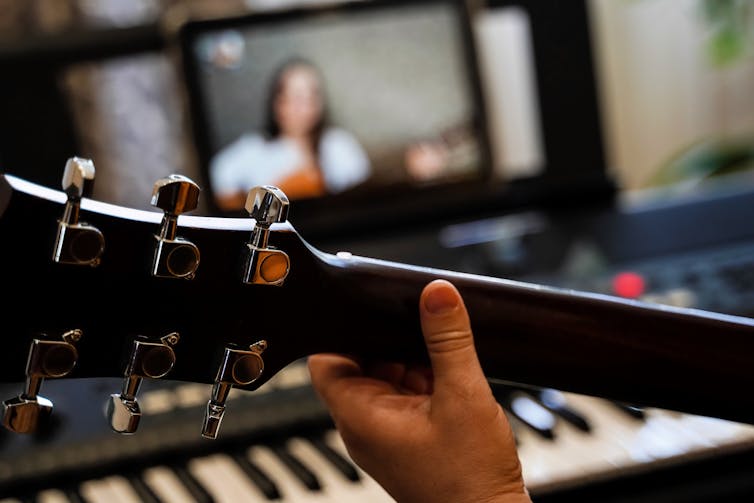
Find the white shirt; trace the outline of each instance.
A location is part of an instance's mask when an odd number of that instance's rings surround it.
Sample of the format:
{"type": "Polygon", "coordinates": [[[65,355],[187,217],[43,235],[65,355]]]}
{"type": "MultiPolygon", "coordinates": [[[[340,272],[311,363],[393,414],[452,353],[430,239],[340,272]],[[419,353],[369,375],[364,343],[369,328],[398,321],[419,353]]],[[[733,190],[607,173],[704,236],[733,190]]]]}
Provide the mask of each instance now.
{"type": "MultiPolygon", "coordinates": [[[[267,140],[260,135],[250,133],[244,135],[223,149],[212,159],[209,172],[213,189],[216,193],[223,194],[247,191],[253,187],[266,184],[271,184],[295,172],[304,161],[303,156],[296,144],[291,140],[283,138],[267,140]]],[[[334,193],[340,192],[364,181],[370,175],[370,167],[368,158],[356,139],[346,131],[335,128],[329,128],[323,134],[320,141],[319,155],[320,165],[327,190],[334,193]]]]}

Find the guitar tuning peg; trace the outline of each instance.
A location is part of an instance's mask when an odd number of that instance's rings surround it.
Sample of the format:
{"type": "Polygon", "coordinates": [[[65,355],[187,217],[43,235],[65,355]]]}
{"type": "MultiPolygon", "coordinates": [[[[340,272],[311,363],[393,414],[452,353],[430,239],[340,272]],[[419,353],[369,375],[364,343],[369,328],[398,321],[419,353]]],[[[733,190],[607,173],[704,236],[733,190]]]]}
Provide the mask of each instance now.
{"type": "Polygon", "coordinates": [[[260,377],[264,369],[264,362],[261,355],[267,347],[267,343],[264,339],[253,344],[246,350],[230,347],[226,347],[212,390],[211,396],[206,408],[202,430],[202,436],[209,439],[216,439],[225,411],[225,403],[233,385],[247,385],[252,383],[260,377]]]}
{"type": "Polygon", "coordinates": [[[62,179],[62,187],[67,196],[67,200],[62,218],[58,222],[58,226],[52,260],[58,263],[97,266],[100,261],[100,257],[104,250],[104,236],[97,228],[79,221],[81,199],[91,191],[95,174],[94,164],[91,160],[76,157],[67,160],[62,179]]]}
{"type": "Polygon", "coordinates": [[[38,339],[33,339],[27,360],[26,373],[27,378],[24,392],[16,397],[3,402],[3,425],[11,431],[18,433],[30,433],[35,431],[40,422],[51,414],[54,405],[50,400],[38,394],[45,378],[57,378],[66,376],[74,367],[78,359],[78,354],[75,344],[82,336],[81,330],[75,329],[62,334],[62,341],[38,339]]]}
{"type": "Polygon", "coordinates": [[[141,412],[136,396],[143,378],[161,378],[168,374],[176,362],[176,357],[173,347],[179,342],[179,334],[174,332],[161,338],[159,343],[146,340],[134,340],[124,374],[124,380],[121,394],[111,394],[106,406],[106,415],[112,428],[116,433],[129,434],[136,432],[141,416],[141,412]]]}
{"type": "Polygon", "coordinates": [[[248,194],[245,207],[249,214],[256,222],[247,246],[242,281],[247,284],[260,284],[280,286],[286,280],[290,267],[290,260],[288,255],[282,251],[268,246],[271,224],[286,222],[289,208],[289,201],[286,195],[278,188],[271,186],[262,186],[251,189],[248,194]]]}
{"type": "Polygon", "coordinates": [[[268,229],[274,223],[286,222],[290,204],[287,197],[283,191],[276,187],[267,185],[253,188],[249,191],[245,205],[245,209],[256,222],[257,226],[268,229]]]}
{"type": "Polygon", "coordinates": [[[159,235],[154,235],[157,242],[155,250],[151,274],[156,277],[193,279],[199,264],[200,254],[196,245],[185,239],[177,237],[177,221],[180,214],[196,209],[200,192],[199,186],[189,178],[181,175],[172,174],[157,181],[154,186],[150,204],[163,210],[164,214],[161,225],[159,235]]]}

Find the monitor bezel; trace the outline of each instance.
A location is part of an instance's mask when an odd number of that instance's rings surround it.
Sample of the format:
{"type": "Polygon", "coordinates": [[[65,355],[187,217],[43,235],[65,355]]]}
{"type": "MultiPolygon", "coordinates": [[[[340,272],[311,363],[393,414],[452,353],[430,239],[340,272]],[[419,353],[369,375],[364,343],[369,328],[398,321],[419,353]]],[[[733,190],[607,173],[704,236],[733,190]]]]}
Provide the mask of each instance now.
{"type": "Polygon", "coordinates": [[[596,57],[595,26],[589,0],[487,0],[487,9],[517,8],[523,10],[530,20],[531,38],[545,162],[542,177],[547,179],[586,178],[607,180],[613,177],[609,174],[605,145],[604,115],[601,109],[601,85],[596,57]]]}

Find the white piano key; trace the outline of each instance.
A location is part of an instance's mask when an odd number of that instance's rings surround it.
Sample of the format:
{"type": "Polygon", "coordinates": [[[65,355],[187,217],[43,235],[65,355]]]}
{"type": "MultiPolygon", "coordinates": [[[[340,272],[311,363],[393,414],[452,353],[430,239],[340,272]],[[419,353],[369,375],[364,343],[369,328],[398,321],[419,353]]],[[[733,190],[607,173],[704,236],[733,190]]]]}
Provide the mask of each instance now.
{"type": "Polygon", "coordinates": [[[751,442],[754,438],[754,426],[750,425],[737,423],[721,419],[702,416],[690,415],[685,415],[681,420],[687,428],[706,438],[711,442],[718,446],[727,446],[742,443],[751,442]]]}
{"type": "Polygon", "coordinates": [[[650,420],[654,422],[657,428],[666,432],[667,435],[672,436],[680,443],[683,443],[688,452],[694,452],[709,449],[715,447],[715,443],[711,439],[704,435],[700,435],[695,431],[687,426],[683,419],[683,415],[677,413],[658,410],[653,415],[650,420]]]}
{"type": "Polygon", "coordinates": [[[120,476],[111,476],[104,479],[103,480],[110,488],[112,492],[117,499],[118,503],[142,503],[141,499],[135,491],[128,480],[120,476]]]}
{"type": "Polygon", "coordinates": [[[628,459],[628,455],[620,450],[615,450],[614,445],[609,443],[604,445],[595,440],[595,434],[581,431],[561,420],[555,430],[556,437],[555,442],[561,451],[570,454],[570,462],[574,465],[574,469],[578,469],[587,474],[606,469],[610,469],[614,466],[623,464],[628,459]]]}
{"type": "Polygon", "coordinates": [[[79,492],[86,501],[90,503],[120,503],[120,500],[108,482],[103,479],[94,479],[83,482],[79,488],[79,492]]]}
{"type": "Polygon", "coordinates": [[[603,449],[608,447],[613,451],[610,455],[611,464],[624,467],[648,462],[654,459],[646,449],[644,444],[637,440],[637,435],[645,423],[641,420],[634,419],[622,413],[610,403],[603,400],[579,395],[567,394],[569,402],[576,408],[583,411],[589,418],[595,434],[600,440],[597,445],[603,449]]]}
{"type": "Polygon", "coordinates": [[[209,398],[209,393],[205,384],[182,384],[174,389],[176,403],[181,407],[188,408],[206,405],[209,398]]]}
{"type": "MultiPolygon", "coordinates": [[[[625,414],[608,402],[596,398],[567,394],[568,401],[575,408],[581,411],[589,418],[591,430],[586,436],[582,437],[583,441],[596,449],[609,465],[619,468],[629,466],[635,463],[634,456],[637,451],[633,440],[635,433],[644,423],[625,414]]],[[[639,456],[643,459],[649,459],[649,455],[640,450],[639,456]]]]}
{"type": "Polygon", "coordinates": [[[345,458],[353,462],[361,477],[361,483],[364,487],[368,488],[370,493],[375,495],[372,497],[377,501],[382,501],[391,502],[395,501],[385,490],[382,486],[377,483],[372,477],[361,469],[356,463],[352,461],[346,447],[342,439],[337,430],[329,430],[324,436],[325,442],[345,458]]]}
{"type": "Polygon", "coordinates": [[[673,431],[669,429],[654,417],[649,415],[644,424],[638,431],[636,436],[635,441],[641,444],[646,452],[655,459],[664,459],[682,456],[688,452],[688,446],[673,431]]]}
{"type": "Polygon", "coordinates": [[[247,502],[264,502],[268,501],[262,492],[245,475],[237,464],[228,456],[221,454],[217,454],[191,460],[188,466],[190,472],[205,488],[215,499],[217,503],[229,503],[242,501],[247,502]]]}
{"type": "Polygon", "coordinates": [[[559,437],[553,440],[546,439],[531,431],[528,427],[522,425],[516,430],[520,443],[518,453],[525,482],[530,487],[540,484],[557,482],[562,480],[583,477],[587,472],[582,466],[575,454],[565,450],[559,437]]]}
{"type": "Polygon", "coordinates": [[[328,495],[321,491],[312,491],[305,487],[302,481],[291,472],[284,464],[277,455],[271,451],[268,447],[256,445],[250,448],[247,453],[251,462],[262,468],[265,472],[275,483],[281,495],[280,503],[297,503],[310,502],[314,503],[331,501],[328,495]]]}
{"type": "Polygon", "coordinates": [[[544,487],[550,488],[564,484],[573,485],[593,479],[619,475],[625,469],[651,470],[655,463],[680,462],[689,456],[700,452],[709,453],[733,445],[754,445],[754,427],[731,422],[655,409],[646,409],[646,421],[635,420],[622,413],[605,400],[567,393],[568,403],[587,417],[593,430],[587,434],[570,427],[557,426],[555,442],[547,442],[525,430],[518,432],[522,441],[519,453],[527,486],[534,490],[544,487]]]}
{"type": "Polygon", "coordinates": [[[140,406],[143,414],[148,415],[156,415],[168,412],[175,408],[175,393],[169,389],[155,389],[142,394],[142,395],[139,399],[140,406]]]}
{"type": "Polygon", "coordinates": [[[322,492],[326,494],[332,499],[336,501],[341,500],[350,500],[354,497],[345,486],[348,481],[344,478],[327,470],[327,466],[323,465],[324,460],[316,456],[314,456],[307,442],[297,437],[289,439],[286,443],[286,448],[304,464],[309,470],[313,472],[319,481],[322,487],[322,492]]]}
{"type": "Polygon", "coordinates": [[[248,397],[251,392],[249,391],[237,388],[231,388],[227,397],[227,401],[234,401],[238,399],[248,397]]]}
{"type": "Polygon", "coordinates": [[[268,497],[262,490],[244,471],[235,460],[227,456],[223,456],[223,462],[228,464],[228,474],[232,476],[237,482],[244,492],[254,492],[254,497],[253,501],[268,501],[268,497]]]}
{"type": "MultiPolygon", "coordinates": [[[[521,444],[519,451],[525,482],[530,489],[560,486],[586,480],[595,476],[619,470],[636,463],[632,456],[632,441],[635,430],[641,426],[641,422],[625,418],[603,401],[589,397],[575,396],[568,394],[567,398],[570,405],[584,415],[590,421],[591,431],[587,433],[577,429],[561,419],[554,430],[556,436],[553,442],[541,438],[525,428],[517,430],[521,444]]],[[[645,454],[647,460],[654,459],[645,454]]]]}
{"type": "Polygon", "coordinates": [[[742,425],[733,422],[656,409],[649,409],[647,422],[652,431],[666,438],[668,442],[676,444],[683,453],[676,453],[673,457],[679,457],[687,453],[715,450],[730,440],[737,442],[746,442],[745,436],[740,435],[742,425]],[[712,427],[713,424],[719,425],[719,428],[712,427]]]}
{"type": "Polygon", "coordinates": [[[550,469],[552,462],[547,459],[549,457],[547,449],[537,448],[531,445],[535,441],[534,436],[531,432],[524,430],[523,425],[517,435],[519,440],[518,455],[522,470],[522,476],[527,487],[533,487],[547,482],[550,478],[550,469]]]}
{"type": "MultiPolygon", "coordinates": [[[[65,494],[64,492],[57,489],[50,489],[39,492],[36,496],[36,503],[71,503],[69,498],[65,494]]],[[[5,500],[0,500],[1,502],[5,500]]]]}
{"type": "Polygon", "coordinates": [[[350,481],[341,473],[309,442],[302,438],[292,438],[287,443],[287,448],[311,469],[317,476],[322,484],[324,493],[329,494],[334,501],[357,501],[381,503],[392,499],[387,500],[384,491],[376,492],[371,484],[363,484],[359,482],[350,481]]]}
{"type": "Polygon", "coordinates": [[[194,497],[170,468],[163,466],[158,466],[144,470],[143,477],[144,480],[161,500],[165,503],[183,503],[193,501],[194,497]]]}

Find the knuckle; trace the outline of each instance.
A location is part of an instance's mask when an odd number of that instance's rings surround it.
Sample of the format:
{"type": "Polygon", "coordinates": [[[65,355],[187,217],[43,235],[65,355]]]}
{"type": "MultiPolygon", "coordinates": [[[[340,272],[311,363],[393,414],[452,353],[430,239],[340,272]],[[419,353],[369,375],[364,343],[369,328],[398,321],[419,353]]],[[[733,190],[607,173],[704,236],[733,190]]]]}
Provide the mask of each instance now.
{"type": "Polygon", "coordinates": [[[437,353],[443,353],[456,351],[469,348],[473,346],[473,339],[470,331],[465,329],[449,329],[437,331],[428,336],[426,341],[428,349],[432,352],[437,353]]]}

